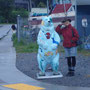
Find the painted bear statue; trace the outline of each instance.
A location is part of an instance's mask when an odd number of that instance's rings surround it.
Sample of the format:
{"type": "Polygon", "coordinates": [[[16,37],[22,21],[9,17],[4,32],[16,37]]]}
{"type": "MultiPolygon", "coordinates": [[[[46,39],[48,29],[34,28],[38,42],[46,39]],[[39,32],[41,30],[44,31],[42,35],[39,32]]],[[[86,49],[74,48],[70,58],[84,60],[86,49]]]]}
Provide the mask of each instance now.
{"type": "Polygon", "coordinates": [[[39,66],[40,71],[39,74],[40,75],[42,76],[45,75],[46,68],[47,64],[50,64],[53,71],[53,75],[57,75],[58,74],[59,60],[59,54],[57,48],[58,50],[58,46],[60,42],[60,38],[56,31],[55,31],[51,16],[47,16],[42,18],[42,22],[39,33],[37,39],[38,47],[39,45],[38,51],[37,58],[39,66]]]}

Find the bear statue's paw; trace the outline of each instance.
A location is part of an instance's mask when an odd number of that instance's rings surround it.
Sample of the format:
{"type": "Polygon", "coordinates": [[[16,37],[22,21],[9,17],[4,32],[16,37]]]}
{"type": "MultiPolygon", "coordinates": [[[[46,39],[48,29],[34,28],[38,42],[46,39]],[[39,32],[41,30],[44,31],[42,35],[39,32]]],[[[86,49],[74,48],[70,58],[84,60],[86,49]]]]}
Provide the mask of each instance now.
{"type": "Polygon", "coordinates": [[[51,45],[51,47],[53,50],[57,49],[57,45],[56,44],[52,44],[54,45],[51,45]]]}
{"type": "Polygon", "coordinates": [[[54,70],[53,75],[60,75],[60,72],[55,72],[54,70]]]}
{"type": "Polygon", "coordinates": [[[40,71],[38,74],[40,76],[45,76],[45,73],[44,73],[40,71]]]}

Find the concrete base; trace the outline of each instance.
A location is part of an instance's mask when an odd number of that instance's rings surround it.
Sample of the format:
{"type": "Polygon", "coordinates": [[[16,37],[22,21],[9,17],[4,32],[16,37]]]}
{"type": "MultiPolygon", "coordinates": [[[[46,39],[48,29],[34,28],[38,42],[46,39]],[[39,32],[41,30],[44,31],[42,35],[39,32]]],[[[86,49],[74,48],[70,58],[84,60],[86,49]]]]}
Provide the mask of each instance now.
{"type": "Polygon", "coordinates": [[[47,72],[46,71],[45,76],[39,76],[38,72],[37,75],[37,79],[41,79],[54,78],[59,78],[63,77],[62,73],[60,72],[59,71],[59,75],[53,75],[53,72],[47,72]]]}

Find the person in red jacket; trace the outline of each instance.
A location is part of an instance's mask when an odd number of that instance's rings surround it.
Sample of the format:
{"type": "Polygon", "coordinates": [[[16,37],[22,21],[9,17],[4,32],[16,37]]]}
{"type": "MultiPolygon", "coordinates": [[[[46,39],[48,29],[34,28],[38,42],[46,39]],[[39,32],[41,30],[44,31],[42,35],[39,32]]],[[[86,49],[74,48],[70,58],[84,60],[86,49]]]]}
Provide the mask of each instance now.
{"type": "Polygon", "coordinates": [[[59,25],[56,27],[56,31],[57,33],[62,35],[63,37],[63,44],[65,51],[65,55],[67,59],[68,69],[67,77],[68,76],[74,76],[75,75],[74,71],[75,72],[76,61],[77,47],[76,42],[79,38],[79,35],[76,29],[70,24],[71,20],[69,19],[67,19],[63,21],[61,25],[59,25]]]}

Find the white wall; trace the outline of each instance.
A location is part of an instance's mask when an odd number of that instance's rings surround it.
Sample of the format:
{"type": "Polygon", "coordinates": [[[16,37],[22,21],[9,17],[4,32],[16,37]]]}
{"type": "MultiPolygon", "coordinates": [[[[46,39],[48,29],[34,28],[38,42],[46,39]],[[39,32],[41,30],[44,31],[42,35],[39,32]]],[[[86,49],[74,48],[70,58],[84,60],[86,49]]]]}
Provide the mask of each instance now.
{"type": "MultiPolygon", "coordinates": [[[[77,4],[80,5],[90,5],[90,0],[77,0],[77,4]]],[[[75,0],[71,0],[73,4],[75,4],[75,0]]]]}
{"type": "Polygon", "coordinates": [[[34,13],[47,13],[47,8],[32,8],[31,12],[32,11],[34,13]]]}
{"type": "Polygon", "coordinates": [[[77,3],[80,5],[90,5],[90,0],[77,0],[77,3]]]}

